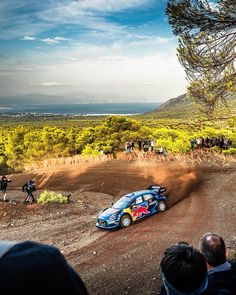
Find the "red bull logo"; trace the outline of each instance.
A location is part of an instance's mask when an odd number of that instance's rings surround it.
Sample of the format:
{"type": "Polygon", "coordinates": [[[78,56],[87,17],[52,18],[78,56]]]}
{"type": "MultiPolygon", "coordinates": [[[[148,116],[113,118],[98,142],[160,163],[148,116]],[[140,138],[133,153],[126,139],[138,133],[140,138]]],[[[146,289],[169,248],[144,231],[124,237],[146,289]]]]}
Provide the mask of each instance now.
{"type": "Polygon", "coordinates": [[[139,218],[143,216],[141,215],[145,215],[150,214],[150,210],[149,212],[146,207],[141,206],[137,206],[139,207],[137,208],[132,212],[133,216],[134,217],[139,218]]]}

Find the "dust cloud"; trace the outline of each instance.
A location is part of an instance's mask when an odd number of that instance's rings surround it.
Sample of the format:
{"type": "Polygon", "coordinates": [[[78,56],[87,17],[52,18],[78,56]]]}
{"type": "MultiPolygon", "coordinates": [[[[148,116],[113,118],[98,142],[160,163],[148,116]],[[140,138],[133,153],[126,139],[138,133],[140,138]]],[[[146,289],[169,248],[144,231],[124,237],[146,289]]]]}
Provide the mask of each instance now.
{"type": "Polygon", "coordinates": [[[186,164],[165,164],[149,163],[142,161],[138,161],[140,162],[136,162],[137,168],[140,172],[140,173],[144,178],[148,178],[152,177],[154,184],[162,185],[166,187],[167,191],[166,194],[168,197],[168,206],[170,207],[182,200],[190,195],[190,193],[196,189],[199,183],[200,177],[200,172],[196,168],[187,166],[186,164]]]}

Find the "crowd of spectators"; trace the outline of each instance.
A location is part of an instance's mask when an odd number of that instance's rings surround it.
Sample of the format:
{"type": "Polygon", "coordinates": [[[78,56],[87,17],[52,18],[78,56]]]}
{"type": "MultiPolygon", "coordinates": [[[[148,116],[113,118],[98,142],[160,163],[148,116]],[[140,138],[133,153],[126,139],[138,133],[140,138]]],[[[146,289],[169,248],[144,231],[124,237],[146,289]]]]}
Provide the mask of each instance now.
{"type": "Polygon", "coordinates": [[[214,147],[218,147],[225,150],[229,149],[232,145],[232,140],[225,137],[215,137],[211,138],[207,137],[206,138],[200,137],[198,138],[191,138],[190,142],[192,151],[193,150],[196,149],[202,149],[214,147]]]}
{"type": "Polygon", "coordinates": [[[137,146],[139,152],[144,152],[142,153],[146,154],[149,152],[153,153],[154,152],[160,155],[162,155],[167,156],[167,152],[165,147],[160,146],[156,147],[156,142],[153,140],[143,140],[145,141],[138,140],[137,143],[131,142],[126,142],[125,147],[125,151],[127,155],[131,154],[135,152],[135,146],[137,146]]]}
{"type": "MultiPolygon", "coordinates": [[[[227,261],[226,250],[226,246],[222,237],[212,233],[207,233],[200,239],[200,251],[187,243],[182,241],[172,245],[167,248],[164,253],[160,263],[162,280],[163,285],[159,294],[164,295],[196,295],[200,294],[204,295],[225,294],[231,295],[236,294],[236,263],[232,261],[227,261]]],[[[0,241],[0,278],[1,290],[3,293],[11,295],[16,294],[34,295],[45,294],[61,294],[87,295],[88,291],[83,281],[74,269],[68,264],[63,256],[57,248],[50,246],[32,242],[25,242],[21,243],[5,241],[0,241]],[[27,284],[24,280],[27,279],[27,284]]]]}
{"type": "MultiPolygon", "coordinates": [[[[136,142],[130,141],[132,142],[126,142],[125,147],[125,151],[126,155],[130,155],[134,154],[136,150],[137,150],[144,153],[144,155],[150,153],[155,153],[155,154],[167,156],[167,151],[165,147],[161,146],[157,146],[155,140],[149,140],[151,139],[147,140],[142,140],[144,141],[139,140],[136,142]]],[[[219,147],[220,149],[225,150],[230,149],[232,146],[232,140],[226,137],[215,137],[211,138],[207,137],[206,138],[202,137],[197,137],[199,138],[191,138],[190,140],[191,150],[203,149],[201,150],[208,149],[214,147],[219,147]]]]}

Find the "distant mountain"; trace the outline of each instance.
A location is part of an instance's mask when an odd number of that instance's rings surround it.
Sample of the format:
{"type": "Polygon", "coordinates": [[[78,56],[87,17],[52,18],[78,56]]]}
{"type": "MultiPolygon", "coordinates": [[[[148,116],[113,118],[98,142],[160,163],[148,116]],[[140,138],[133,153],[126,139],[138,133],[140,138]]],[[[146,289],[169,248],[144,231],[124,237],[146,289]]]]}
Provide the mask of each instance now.
{"type": "MultiPolygon", "coordinates": [[[[144,114],[143,117],[150,117],[158,119],[159,118],[184,118],[195,117],[199,115],[199,111],[197,107],[193,101],[185,94],[184,94],[177,97],[173,98],[162,104],[156,109],[154,111],[144,114]]],[[[236,112],[236,94],[229,100],[229,107],[235,109],[235,114],[236,112]]]]}
{"type": "MultiPolygon", "coordinates": [[[[14,96],[0,96],[0,109],[1,107],[5,108],[9,107],[29,106],[61,105],[70,104],[85,104],[108,103],[129,103],[127,104],[134,103],[143,103],[143,101],[133,101],[127,98],[111,97],[100,97],[102,96],[95,97],[91,95],[84,93],[70,93],[62,95],[48,95],[36,93],[24,95],[14,96]]],[[[147,103],[154,103],[158,106],[160,103],[152,101],[148,101],[147,103]]]]}
{"type": "MultiPolygon", "coordinates": [[[[73,96],[75,97],[67,96],[62,96],[39,94],[27,94],[29,95],[9,96],[0,96],[0,107],[13,107],[25,105],[44,105],[63,104],[84,103],[89,103],[89,98],[85,96],[83,97],[73,96]]],[[[90,100],[92,99],[90,96],[90,100]]]]}

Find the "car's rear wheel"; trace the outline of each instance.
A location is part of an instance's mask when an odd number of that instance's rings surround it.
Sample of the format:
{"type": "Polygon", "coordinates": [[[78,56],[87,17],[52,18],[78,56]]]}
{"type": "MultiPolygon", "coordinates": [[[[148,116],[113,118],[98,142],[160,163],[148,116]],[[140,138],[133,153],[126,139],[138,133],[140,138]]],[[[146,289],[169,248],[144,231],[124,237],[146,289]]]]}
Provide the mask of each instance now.
{"type": "Polygon", "coordinates": [[[125,228],[131,225],[132,224],[132,220],[130,215],[126,214],[122,216],[120,222],[121,227],[124,228],[125,228]]]}
{"type": "Polygon", "coordinates": [[[166,207],[166,202],[164,201],[160,201],[158,204],[158,211],[160,212],[164,212],[165,211],[167,206],[166,207]]]}

